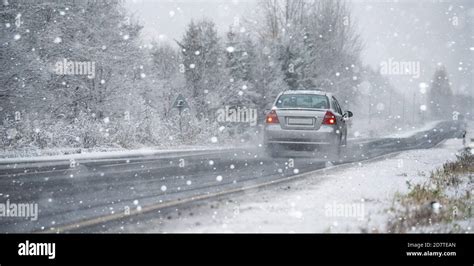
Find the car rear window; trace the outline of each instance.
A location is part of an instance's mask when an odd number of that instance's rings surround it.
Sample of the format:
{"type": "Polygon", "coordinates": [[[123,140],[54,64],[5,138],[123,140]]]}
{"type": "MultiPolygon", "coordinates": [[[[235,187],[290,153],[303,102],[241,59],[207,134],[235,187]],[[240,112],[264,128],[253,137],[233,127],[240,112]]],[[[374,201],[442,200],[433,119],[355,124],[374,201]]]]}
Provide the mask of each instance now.
{"type": "Polygon", "coordinates": [[[285,95],[281,95],[279,99],[278,99],[276,103],[276,107],[281,108],[306,108],[325,109],[329,109],[329,103],[328,99],[325,95],[305,94],[287,94],[285,95]]]}

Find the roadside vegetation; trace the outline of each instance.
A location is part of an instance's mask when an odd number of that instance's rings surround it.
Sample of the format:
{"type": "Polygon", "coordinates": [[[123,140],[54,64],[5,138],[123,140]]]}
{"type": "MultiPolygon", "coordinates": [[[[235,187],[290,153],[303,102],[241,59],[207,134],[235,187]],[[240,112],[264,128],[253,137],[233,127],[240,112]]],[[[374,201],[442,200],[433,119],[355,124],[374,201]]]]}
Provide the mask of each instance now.
{"type": "Polygon", "coordinates": [[[471,230],[472,224],[469,224],[473,217],[473,202],[472,193],[474,190],[474,155],[473,150],[467,148],[460,153],[455,161],[446,163],[439,169],[431,173],[429,178],[425,183],[413,185],[407,182],[410,191],[406,194],[396,194],[393,205],[390,210],[392,216],[387,225],[387,232],[392,233],[426,232],[449,233],[464,233],[471,230]]]}

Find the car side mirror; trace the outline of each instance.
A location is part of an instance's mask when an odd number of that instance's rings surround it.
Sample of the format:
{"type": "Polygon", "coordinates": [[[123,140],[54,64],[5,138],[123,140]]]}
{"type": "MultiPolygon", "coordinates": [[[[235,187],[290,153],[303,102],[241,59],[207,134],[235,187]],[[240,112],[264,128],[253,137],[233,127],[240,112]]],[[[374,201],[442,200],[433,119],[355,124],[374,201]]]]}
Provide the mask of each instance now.
{"type": "Polygon", "coordinates": [[[343,118],[349,118],[353,116],[353,113],[350,111],[346,111],[343,116],[345,117],[343,118]]]}

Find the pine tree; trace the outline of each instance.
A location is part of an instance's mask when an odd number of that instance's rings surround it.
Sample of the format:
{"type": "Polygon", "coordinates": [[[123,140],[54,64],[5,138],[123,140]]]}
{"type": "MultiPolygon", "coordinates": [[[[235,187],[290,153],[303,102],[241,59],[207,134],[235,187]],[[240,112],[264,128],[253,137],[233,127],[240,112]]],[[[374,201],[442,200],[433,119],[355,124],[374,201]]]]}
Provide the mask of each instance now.
{"type": "Polygon", "coordinates": [[[222,50],[220,46],[215,25],[212,21],[206,19],[196,22],[192,21],[188,26],[182,41],[177,42],[181,49],[183,64],[184,64],[185,76],[188,93],[192,100],[198,119],[200,119],[212,112],[212,107],[220,105],[215,100],[215,94],[220,86],[222,86],[222,72],[223,66],[222,50]]]}

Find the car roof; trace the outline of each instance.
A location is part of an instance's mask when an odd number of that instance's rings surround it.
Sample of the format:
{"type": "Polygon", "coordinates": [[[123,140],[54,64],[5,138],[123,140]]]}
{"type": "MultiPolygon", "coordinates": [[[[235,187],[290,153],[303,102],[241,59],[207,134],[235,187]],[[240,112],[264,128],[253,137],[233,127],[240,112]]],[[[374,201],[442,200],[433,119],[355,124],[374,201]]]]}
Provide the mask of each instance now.
{"type": "Polygon", "coordinates": [[[323,95],[330,96],[330,93],[324,92],[325,91],[315,90],[287,90],[282,93],[282,95],[293,94],[310,94],[323,95]]]}

